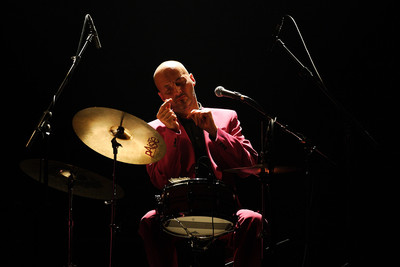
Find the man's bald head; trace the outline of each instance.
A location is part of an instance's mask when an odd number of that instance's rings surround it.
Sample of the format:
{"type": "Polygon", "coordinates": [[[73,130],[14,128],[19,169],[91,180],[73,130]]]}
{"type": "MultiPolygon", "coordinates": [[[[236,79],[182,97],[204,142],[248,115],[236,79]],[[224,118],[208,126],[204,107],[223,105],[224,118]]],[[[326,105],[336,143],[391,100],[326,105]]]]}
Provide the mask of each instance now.
{"type": "Polygon", "coordinates": [[[189,73],[182,63],[173,60],[169,60],[160,64],[155,71],[153,76],[155,84],[158,90],[158,94],[163,101],[170,99],[172,99],[171,103],[171,107],[174,112],[182,117],[186,117],[193,109],[197,109],[199,108],[194,88],[196,83],[193,75],[189,73]]]}
{"type": "Polygon", "coordinates": [[[176,73],[178,73],[182,75],[188,75],[189,73],[183,64],[177,61],[173,60],[169,60],[162,63],[157,67],[154,73],[153,77],[155,84],[160,91],[159,85],[160,86],[159,82],[161,78],[167,78],[171,76],[172,75],[176,75],[176,73]]]}

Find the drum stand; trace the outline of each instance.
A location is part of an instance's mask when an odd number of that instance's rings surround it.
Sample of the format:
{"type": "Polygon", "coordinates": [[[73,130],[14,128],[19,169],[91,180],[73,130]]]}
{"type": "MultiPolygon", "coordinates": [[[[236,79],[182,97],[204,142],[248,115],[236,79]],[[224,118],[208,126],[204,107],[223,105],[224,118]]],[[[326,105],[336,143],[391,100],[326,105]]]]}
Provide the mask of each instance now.
{"type": "MultiPolygon", "coordinates": [[[[200,267],[207,263],[208,267],[212,262],[212,266],[222,266],[225,264],[225,260],[223,250],[224,247],[214,236],[209,239],[203,239],[193,236],[186,242],[186,249],[188,257],[184,263],[184,266],[196,267],[200,267]]],[[[181,262],[178,263],[181,264],[181,262]]]]}
{"type": "MultiPolygon", "coordinates": [[[[120,125],[117,130],[117,132],[113,139],[111,140],[113,151],[114,156],[113,163],[113,185],[112,192],[113,192],[112,196],[111,205],[110,226],[110,234],[109,255],[109,267],[112,267],[112,261],[114,242],[114,235],[118,227],[115,225],[116,209],[117,190],[116,183],[116,169],[117,159],[118,147],[122,147],[121,144],[116,141],[117,137],[122,135],[124,132],[124,128],[120,125]]],[[[122,123],[123,117],[121,120],[121,125],[122,123]]]]}
{"type": "Polygon", "coordinates": [[[67,267],[72,267],[77,266],[72,263],[72,262],[73,234],[74,221],[73,220],[73,204],[72,206],[73,200],[73,188],[75,177],[75,175],[71,172],[67,178],[68,190],[68,248],[67,263],[67,267]]]}

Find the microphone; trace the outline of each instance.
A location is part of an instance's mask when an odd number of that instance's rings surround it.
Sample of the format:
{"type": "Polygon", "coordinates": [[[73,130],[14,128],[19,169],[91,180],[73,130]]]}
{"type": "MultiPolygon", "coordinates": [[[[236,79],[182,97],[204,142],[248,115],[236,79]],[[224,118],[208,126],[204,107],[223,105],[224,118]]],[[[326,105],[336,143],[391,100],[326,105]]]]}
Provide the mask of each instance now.
{"type": "Polygon", "coordinates": [[[100,41],[99,36],[98,38],[98,33],[95,27],[92,17],[88,14],[85,16],[89,23],[89,29],[92,34],[93,34],[94,38],[95,45],[97,49],[100,49],[102,47],[100,41]]]}
{"type": "Polygon", "coordinates": [[[214,91],[216,96],[219,97],[226,97],[238,100],[245,101],[250,99],[250,98],[235,91],[232,91],[228,90],[221,86],[218,86],[214,91]]]}

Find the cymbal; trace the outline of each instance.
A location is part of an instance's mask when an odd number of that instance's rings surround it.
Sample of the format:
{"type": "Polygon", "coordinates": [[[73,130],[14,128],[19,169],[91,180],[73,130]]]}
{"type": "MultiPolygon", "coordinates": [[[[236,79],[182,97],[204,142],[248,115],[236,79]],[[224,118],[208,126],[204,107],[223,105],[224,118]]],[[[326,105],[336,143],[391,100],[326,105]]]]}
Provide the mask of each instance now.
{"type": "MultiPolygon", "coordinates": [[[[231,173],[242,174],[259,175],[263,172],[265,173],[269,173],[268,165],[264,164],[257,164],[249,167],[243,167],[235,168],[224,170],[226,172],[231,173]]],[[[275,167],[274,168],[274,174],[281,174],[295,172],[299,170],[300,169],[296,167],[286,166],[277,166],[275,167]]]]}
{"type": "Polygon", "coordinates": [[[166,145],[161,135],[154,129],[144,121],[136,117],[125,112],[114,109],[101,107],[90,107],[82,110],[75,114],[72,122],[74,130],[78,137],[89,147],[100,154],[109,158],[114,159],[114,153],[111,141],[115,137],[117,142],[121,145],[117,151],[117,160],[121,162],[132,164],[148,164],[156,162],[164,156],[166,151],[166,145]]]}
{"type": "MultiPolygon", "coordinates": [[[[58,161],[50,160],[48,162],[48,186],[55,189],[65,192],[68,192],[68,179],[73,178],[73,194],[84,197],[95,199],[109,200],[112,199],[113,192],[112,185],[112,180],[106,178],[88,170],[58,161]]],[[[29,176],[40,183],[44,183],[43,166],[41,159],[28,159],[20,162],[20,168],[29,176]]],[[[125,195],[123,189],[119,186],[117,186],[117,198],[121,198],[125,195]]]]}

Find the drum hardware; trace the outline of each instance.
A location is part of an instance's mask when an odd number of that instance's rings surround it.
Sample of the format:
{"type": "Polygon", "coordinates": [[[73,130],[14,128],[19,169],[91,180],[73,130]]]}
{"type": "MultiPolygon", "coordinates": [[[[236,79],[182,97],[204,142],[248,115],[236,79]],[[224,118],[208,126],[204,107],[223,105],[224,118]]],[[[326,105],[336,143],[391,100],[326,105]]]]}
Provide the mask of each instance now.
{"type": "MultiPolygon", "coordinates": [[[[211,204],[211,217],[203,216],[189,216],[192,215],[199,215],[195,202],[199,205],[203,204],[205,199],[220,199],[219,191],[214,188],[217,182],[211,180],[207,178],[197,178],[193,179],[189,177],[169,178],[170,185],[166,186],[161,195],[155,195],[157,206],[157,210],[160,215],[161,229],[165,232],[171,235],[180,237],[187,238],[187,244],[190,248],[190,266],[199,266],[198,260],[203,257],[203,253],[208,250],[215,240],[215,237],[223,235],[233,231],[233,225],[227,224],[224,220],[221,224],[218,214],[215,210],[214,204],[211,204]],[[167,214],[169,205],[176,205],[179,200],[187,204],[186,208],[182,207],[175,217],[167,214]],[[177,195],[181,186],[184,192],[183,194],[177,195]],[[202,195],[201,193],[212,192],[211,196],[207,195],[202,195]],[[201,185],[200,192],[193,187],[201,185]],[[175,200],[176,198],[177,202],[173,203],[169,202],[175,200]],[[176,191],[172,189],[176,187],[176,191]]],[[[232,222],[236,222],[236,214],[234,214],[232,222]]],[[[234,198],[232,203],[236,203],[234,198]]],[[[207,209],[210,206],[208,202],[207,209]]],[[[218,183],[224,184],[218,181],[218,183]]]]}
{"type": "Polygon", "coordinates": [[[158,200],[158,212],[160,216],[162,230],[169,234],[193,240],[207,240],[233,231],[236,220],[236,196],[230,188],[221,181],[217,180],[210,180],[203,178],[185,179],[187,178],[171,178],[175,182],[164,187],[162,194],[158,200]]]}
{"type": "Polygon", "coordinates": [[[196,237],[181,240],[176,244],[178,255],[178,265],[195,267],[206,266],[231,266],[226,264],[226,260],[228,261],[232,258],[226,258],[225,252],[226,243],[216,238],[206,239],[200,239],[196,237]]]}
{"type": "MultiPolygon", "coordinates": [[[[73,196],[75,195],[88,198],[97,199],[110,199],[112,195],[111,189],[111,181],[108,179],[88,170],[57,161],[49,160],[47,162],[47,173],[48,179],[45,183],[43,177],[45,175],[43,165],[46,163],[41,159],[29,159],[21,162],[20,167],[23,172],[38,182],[47,184],[50,187],[60,191],[67,192],[68,196],[68,236],[67,259],[68,267],[75,266],[72,262],[73,248],[73,229],[74,225],[73,214],[73,196]]],[[[119,187],[117,198],[122,198],[124,195],[123,189],[119,187]]]]}
{"type": "Polygon", "coordinates": [[[67,262],[68,266],[75,266],[73,265],[72,264],[72,251],[73,229],[74,224],[73,217],[73,207],[72,203],[73,199],[73,187],[76,176],[73,171],[67,170],[60,170],[60,175],[61,175],[65,177],[67,181],[68,192],[68,249],[67,262]]]}
{"type": "Polygon", "coordinates": [[[116,168],[118,149],[122,145],[116,141],[118,135],[119,137],[123,136],[124,130],[125,129],[121,126],[123,121],[123,116],[121,119],[121,124],[118,128],[117,131],[111,141],[113,152],[114,157],[113,160],[113,171],[112,176],[113,184],[112,186],[113,194],[111,202],[110,228],[110,235],[109,256],[109,267],[112,267],[112,259],[114,243],[114,236],[116,232],[117,226],[115,225],[116,207],[116,196],[117,192],[116,185],[116,168]]]}
{"type": "Polygon", "coordinates": [[[82,110],[75,114],[72,121],[74,131],[83,143],[84,143],[90,148],[104,156],[113,159],[112,192],[110,222],[109,266],[112,266],[113,249],[115,241],[114,237],[117,227],[115,223],[117,195],[116,171],[117,161],[132,164],[148,164],[153,163],[159,160],[165,155],[166,147],[164,140],[160,134],[144,121],[136,117],[125,112],[114,109],[101,107],[90,107],[82,110]]]}

